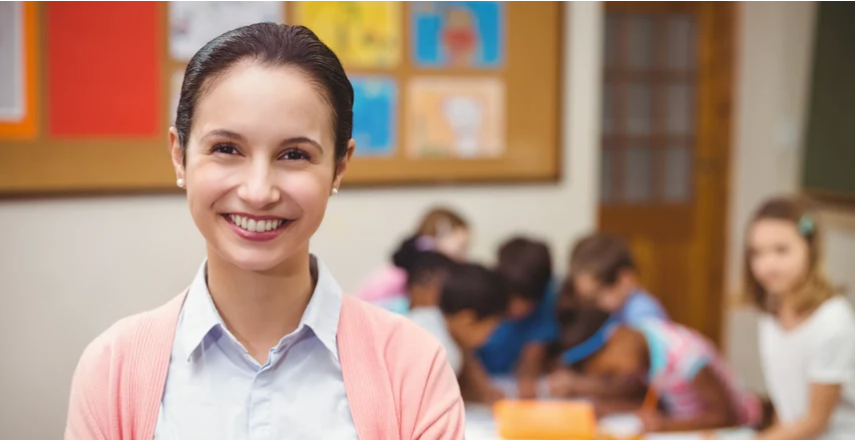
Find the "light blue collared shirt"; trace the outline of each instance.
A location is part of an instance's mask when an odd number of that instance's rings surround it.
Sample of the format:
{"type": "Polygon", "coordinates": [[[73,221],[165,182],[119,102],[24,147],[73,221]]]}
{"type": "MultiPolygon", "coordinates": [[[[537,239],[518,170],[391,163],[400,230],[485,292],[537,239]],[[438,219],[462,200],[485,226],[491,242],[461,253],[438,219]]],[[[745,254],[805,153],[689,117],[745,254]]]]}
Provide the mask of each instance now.
{"type": "Polygon", "coordinates": [[[284,337],[270,350],[267,362],[261,366],[227,329],[212,300],[206,281],[206,263],[200,268],[189,290],[178,321],[164,393],[160,408],[154,440],[219,439],[241,440],[322,438],[353,439],[357,437],[344,386],[336,339],[343,292],[327,269],[317,260],[317,284],[297,329],[284,337]]]}

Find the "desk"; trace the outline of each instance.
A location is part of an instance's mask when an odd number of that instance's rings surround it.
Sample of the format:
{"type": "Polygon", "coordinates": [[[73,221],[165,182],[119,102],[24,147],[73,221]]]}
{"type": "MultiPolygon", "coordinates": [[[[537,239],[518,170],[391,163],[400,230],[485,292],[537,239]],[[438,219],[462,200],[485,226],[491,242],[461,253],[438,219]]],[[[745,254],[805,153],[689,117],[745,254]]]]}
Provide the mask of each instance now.
{"type": "MultiPolygon", "coordinates": [[[[465,434],[467,440],[503,440],[497,433],[496,425],[493,419],[492,411],[488,406],[482,405],[466,404],[466,425],[465,434]]],[[[645,440],[710,440],[710,437],[701,432],[689,432],[685,433],[675,433],[649,434],[644,437],[645,440]]],[[[753,439],[756,434],[753,430],[745,428],[716,430],[714,439],[719,440],[746,440],[753,439]]]]}

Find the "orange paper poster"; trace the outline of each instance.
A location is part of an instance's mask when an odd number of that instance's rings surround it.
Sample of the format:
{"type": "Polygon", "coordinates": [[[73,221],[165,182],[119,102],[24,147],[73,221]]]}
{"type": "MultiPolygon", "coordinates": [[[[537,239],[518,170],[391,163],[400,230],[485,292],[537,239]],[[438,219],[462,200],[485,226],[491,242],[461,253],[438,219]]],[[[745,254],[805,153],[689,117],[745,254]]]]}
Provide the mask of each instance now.
{"type": "Polygon", "coordinates": [[[494,78],[469,78],[463,79],[417,78],[410,83],[408,91],[408,118],[410,129],[407,151],[411,157],[493,158],[501,156],[505,148],[505,89],[501,80],[494,78]]]}
{"type": "Polygon", "coordinates": [[[0,140],[33,140],[37,134],[36,114],[38,74],[37,61],[38,33],[36,28],[37,6],[36,2],[0,2],[0,61],[0,100],[0,140]]]}

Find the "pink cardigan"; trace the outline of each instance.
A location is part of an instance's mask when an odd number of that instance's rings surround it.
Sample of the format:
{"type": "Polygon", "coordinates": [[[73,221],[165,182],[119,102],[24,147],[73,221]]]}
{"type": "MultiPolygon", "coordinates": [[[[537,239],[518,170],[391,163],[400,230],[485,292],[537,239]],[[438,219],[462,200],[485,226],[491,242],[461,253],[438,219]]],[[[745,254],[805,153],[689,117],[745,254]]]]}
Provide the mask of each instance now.
{"type": "MultiPolygon", "coordinates": [[[[343,299],[337,338],[344,383],[356,430],[361,440],[397,439],[447,440],[464,438],[464,408],[456,378],[439,343],[426,332],[407,320],[345,295],[343,299]]],[[[157,309],[120,320],[96,339],[85,349],[73,377],[65,440],[151,440],[154,434],[178,318],[186,294],[182,294],[157,309]]]]}

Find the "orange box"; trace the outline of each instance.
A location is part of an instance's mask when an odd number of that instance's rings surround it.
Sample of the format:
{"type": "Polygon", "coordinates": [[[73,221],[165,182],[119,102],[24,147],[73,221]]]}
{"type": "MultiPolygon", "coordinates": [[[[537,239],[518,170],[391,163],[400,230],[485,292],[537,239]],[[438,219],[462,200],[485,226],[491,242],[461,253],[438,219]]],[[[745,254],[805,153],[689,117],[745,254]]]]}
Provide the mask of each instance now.
{"type": "Polygon", "coordinates": [[[594,409],[591,403],[582,401],[545,401],[523,400],[504,400],[497,403],[494,408],[494,416],[500,436],[507,440],[595,440],[597,425],[594,409]]]}

